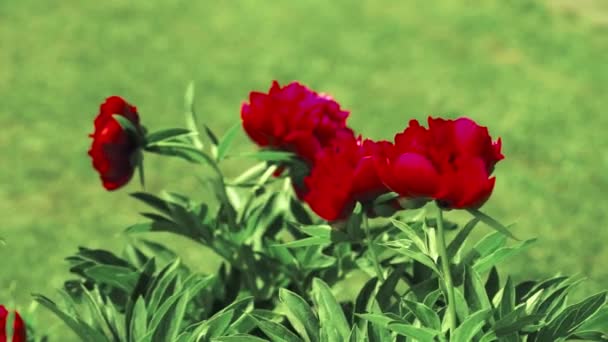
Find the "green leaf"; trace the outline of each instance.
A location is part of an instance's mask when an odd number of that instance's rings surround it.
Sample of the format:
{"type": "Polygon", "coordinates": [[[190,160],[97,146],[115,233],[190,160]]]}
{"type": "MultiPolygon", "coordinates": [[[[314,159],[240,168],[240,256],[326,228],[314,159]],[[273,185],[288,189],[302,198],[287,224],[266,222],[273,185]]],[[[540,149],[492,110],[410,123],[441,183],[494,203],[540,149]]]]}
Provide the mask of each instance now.
{"type": "Polygon", "coordinates": [[[461,290],[459,288],[455,288],[454,291],[456,305],[455,306],[458,321],[463,322],[469,315],[470,311],[469,306],[465,297],[461,290]]]}
{"type": "Polygon", "coordinates": [[[602,292],[568,307],[538,332],[537,341],[554,341],[560,338],[564,338],[572,333],[590,317],[596,313],[606,302],[606,292],[602,292]]]}
{"type": "Polygon", "coordinates": [[[136,302],[134,308],[132,316],[130,317],[131,321],[128,323],[130,331],[130,336],[132,341],[138,341],[146,335],[147,331],[147,314],[145,301],[143,297],[139,297],[136,302]]]}
{"type": "Polygon", "coordinates": [[[374,277],[368,280],[361,289],[358,294],[356,298],[353,310],[353,314],[369,312],[370,306],[370,300],[373,300],[373,295],[376,289],[378,283],[378,279],[374,277]]]}
{"type": "Polygon", "coordinates": [[[346,340],[350,333],[350,328],[343,311],[327,284],[318,278],[313,278],[313,285],[312,296],[316,304],[322,331],[326,332],[328,337],[333,341],[346,340]]]}
{"type": "Polygon", "coordinates": [[[221,336],[226,332],[233,318],[234,314],[234,310],[229,310],[218,313],[202,324],[205,328],[203,330],[203,335],[207,340],[210,339],[221,336]]]}
{"type": "Polygon", "coordinates": [[[319,332],[320,328],[319,320],[315,315],[312,309],[305,300],[298,295],[286,289],[279,289],[279,297],[281,301],[285,306],[288,311],[286,315],[289,321],[297,332],[302,336],[307,336],[312,342],[316,342],[320,340],[319,332]]]}
{"type": "Polygon", "coordinates": [[[95,330],[85,322],[73,317],[59,308],[56,304],[43,295],[33,294],[34,300],[49,310],[60,319],[77,335],[84,341],[99,342],[110,342],[110,340],[99,332],[95,330]]]}
{"type": "Polygon", "coordinates": [[[469,306],[474,312],[489,309],[491,308],[491,304],[486,294],[485,289],[478,274],[473,268],[467,267],[465,271],[464,290],[464,295],[469,306]]]}
{"type": "Polygon", "coordinates": [[[395,321],[394,319],[383,314],[382,314],[363,313],[365,314],[357,314],[355,315],[374,324],[378,326],[383,328],[387,328],[389,324],[390,323],[395,321]]]}
{"type": "Polygon", "coordinates": [[[302,340],[297,336],[283,326],[275,322],[256,316],[257,323],[259,328],[269,337],[271,341],[276,342],[301,342],[302,340]]]}
{"type": "Polygon", "coordinates": [[[519,239],[514,236],[509,230],[508,228],[496,220],[486,214],[482,212],[477,209],[467,209],[467,211],[487,225],[508,237],[515,240],[519,241],[519,239]]]}
{"type": "Polygon", "coordinates": [[[525,311],[525,306],[521,305],[515,310],[509,313],[495,323],[494,328],[497,337],[505,337],[513,334],[517,334],[521,329],[527,326],[535,323],[542,319],[545,316],[542,314],[537,314],[527,315],[525,311]]]}
{"type": "Polygon", "coordinates": [[[296,158],[295,154],[290,152],[269,150],[260,150],[253,153],[250,153],[239,155],[239,157],[244,158],[251,158],[256,159],[261,161],[278,162],[286,162],[291,161],[296,158]]]}
{"type": "Polygon", "coordinates": [[[479,241],[475,245],[472,250],[468,254],[474,255],[474,257],[467,256],[467,258],[473,261],[487,256],[491,254],[497,250],[505,246],[507,241],[507,237],[501,233],[495,232],[496,233],[491,233],[485,236],[479,241]]]}
{"type": "Polygon", "coordinates": [[[421,252],[428,254],[428,251],[426,245],[422,239],[414,229],[406,223],[397,220],[391,219],[392,224],[401,231],[406,234],[407,238],[412,241],[421,252]]]}
{"type": "MultiPolygon", "coordinates": [[[[163,316],[159,316],[161,320],[154,330],[154,325],[149,326],[155,331],[152,337],[152,341],[173,341],[177,336],[181,325],[185,318],[186,310],[188,304],[190,300],[190,296],[189,289],[184,290],[184,291],[174,295],[178,297],[179,300],[174,304],[169,305],[169,308],[163,316]]],[[[167,299],[167,303],[173,302],[173,296],[167,299]]],[[[159,312],[162,312],[166,303],[160,306],[159,312]]],[[[156,317],[156,313],[152,319],[153,323],[156,317]]]]}
{"type": "Polygon", "coordinates": [[[484,287],[489,300],[492,301],[494,297],[498,292],[500,288],[500,281],[498,273],[496,267],[492,267],[489,274],[485,284],[484,287]]]}
{"type": "Polygon", "coordinates": [[[164,155],[178,157],[193,163],[205,164],[216,167],[215,160],[201,150],[189,144],[167,141],[161,141],[151,146],[147,146],[145,150],[149,152],[164,155]]]}
{"type": "Polygon", "coordinates": [[[129,195],[135,198],[162,213],[169,216],[171,215],[171,211],[169,205],[167,201],[159,197],[149,193],[143,192],[136,192],[129,195]]]}
{"type": "Polygon", "coordinates": [[[390,274],[381,284],[377,291],[376,300],[380,309],[384,311],[388,311],[389,309],[390,303],[395,293],[395,290],[397,286],[399,281],[404,273],[404,265],[400,265],[394,269],[390,274]]]}
{"type": "Polygon", "coordinates": [[[321,237],[310,237],[302,239],[301,239],[281,244],[276,245],[288,248],[297,248],[311,246],[317,246],[326,245],[331,243],[331,241],[325,238],[321,237]]]}
{"type": "Polygon", "coordinates": [[[505,284],[503,288],[501,301],[498,309],[499,317],[502,318],[504,317],[514,310],[516,300],[515,295],[515,289],[511,277],[508,277],[505,284]]]}
{"type": "Polygon", "coordinates": [[[568,336],[567,340],[574,340],[595,341],[608,341],[608,334],[598,331],[578,331],[568,336]]]}
{"type": "Polygon", "coordinates": [[[101,265],[97,265],[89,268],[84,271],[87,276],[95,280],[96,282],[105,284],[122,289],[127,293],[131,293],[135,287],[138,277],[138,273],[128,268],[115,266],[101,265]]]}
{"type": "Polygon", "coordinates": [[[149,146],[153,145],[159,142],[164,141],[170,140],[182,137],[191,136],[197,135],[198,133],[192,131],[187,129],[179,128],[172,128],[170,129],[165,129],[151,133],[146,135],[146,145],[149,146]]]}
{"type": "Polygon", "coordinates": [[[199,132],[198,125],[195,108],[195,87],[194,82],[190,82],[187,87],[184,97],[185,117],[186,125],[190,131],[197,133],[196,135],[190,137],[191,142],[197,149],[201,150],[203,149],[203,145],[198,134],[199,132]]]}
{"type": "Polygon", "coordinates": [[[216,134],[206,125],[204,125],[205,132],[209,139],[212,145],[216,147],[219,143],[219,139],[218,139],[216,134]]]}
{"type": "Polygon", "coordinates": [[[454,330],[454,333],[450,340],[454,342],[468,342],[472,341],[474,336],[481,330],[486,320],[490,317],[491,313],[491,309],[487,309],[476,312],[465,319],[463,323],[454,330]]]}
{"type": "Polygon", "coordinates": [[[535,239],[531,239],[522,242],[510,247],[504,247],[497,250],[491,254],[476,261],[473,267],[479,273],[485,272],[490,269],[497,264],[510,257],[520,252],[529,246],[537,240],[535,239]]]}
{"type": "Polygon", "coordinates": [[[441,322],[439,317],[437,313],[429,307],[423,304],[404,299],[403,302],[406,306],[422,324],[423,326],[431,328],[435,330],[441,330],[441,322]]]}
{"type": "Polygon", "coordinates": [[[454,258],[461,249],[466,239],[470,234],[479,221],[479,218],[473,218],[463,227],[449,244],[447,248],[447,253],[450,260],[454,259],[454,258]]]}
{"type": "Polygon", "coordinates": [[[229,129],[219,142],[217,146],[217,153],[216,160],[220,161],[224,159],[231,145],[237,134],[240,131],[241,125],[240,123],[236,124],[229,129]]]}
{"type": "Polygon", "coordinates": [[[267,341],[261,338],[252,335],[244,334],[239,334],[235,335],[219,337],[211,339],[211,342],[267,342],[267,341]]]}
{"type": "Polygon", "coordinates": [[[436,336],[440,334],[440,332],[432,329],[427,328],[417,327],[412,325],[401,323],[389,323],[387,327],[392,331],[393,331],[400,335],[408,337],[421,342],[434,342],[436,336]]]}
{"type": "Polygon", "coordinates": [[[601,331],[608,334],[608,306],[605,305],[595,314],[587,319],[579,328],[578,330],[583,331],[601,331]]]}
{"type": "Polygon", "coordinates": [[[135,126],[133,122],[124,116],[117,114],[113,114],[112,117],[118,122],[122,129],[126,131],[130,134],[135,138],[137,139],[139,135],[139,131],[138,130],[135,126]]]}
{"type": "Polygon", "coordinates": [[[390,241],[383,244],[388,247],[403,255],[408,257],[421,263],[433,270],[436,274],[440,274],[435,263],[431,257],[416,249],[412,248],[412,241],[407,239],[399,239],[401,240],[390,241]]]}

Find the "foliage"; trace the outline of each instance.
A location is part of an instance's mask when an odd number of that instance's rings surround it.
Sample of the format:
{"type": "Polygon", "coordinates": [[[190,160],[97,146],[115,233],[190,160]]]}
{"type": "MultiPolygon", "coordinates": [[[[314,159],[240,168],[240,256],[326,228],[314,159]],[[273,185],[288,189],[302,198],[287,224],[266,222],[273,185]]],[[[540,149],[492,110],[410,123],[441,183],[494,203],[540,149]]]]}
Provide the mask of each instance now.
{"type": "MultiPolygon", "coordinates": [[[[219,138],[209,127],[198,124],[193,107],[193,89],[188,90],[186,100],[188,129],[165,130],[148,134],[142,147],[145,152],[178,158],[208,168],[212,175],[202,180],[214,194],[214,202],[195,201],[183,194],[168,192],[157,194],[138,192],[131,195],[150,209],[142,214],[148,221],[128,227],[125,231],[132,239],[120,256],[108,251],[82,248],[68,259],[75,278],[65,282],[62,306],[41,295],[34,296],[37,301],[56,315],[84,341],[504,341],[553,341],[569,339],[608,340],[606,292],[599,293],[577,303],[569,303],[568,295],[581,279],[559,276],[545,280],[515,283],[509,275],[502,282],[496,266],[506,259],[529,247],[533,240],[520,241],[510,234],[507,227],[477,209],[470,209],[473,218],[461,228],[443,218],[441,206],[432,204],[372,219],[363,204],[357,204],[348,218],[339,222],[325,223],[312,216],[293,192],[291,171],[303,168],[295,156],[284,151],[262,150],[248,156],[261,161],[236,177],[228,179],[221,170],[222,161],[237,157],[230,154],[234,129],[219,138]],[[160,244],[145,240],[145,236],[159,232],[180,235],[210,249],[223,259],[220,268],[212,275],[197,274],[181,263],[173,251],[160,244]],[[359,273],[367,279],[353,298],[342,298],[333,291],[359,273]],[[494,230],[471,246],[467,246],[470,234],[481,223],[494,230]],[[458,234],[448,243],[444,240],[446,228],[456,230],[458,234]],[[431,208],[439,214],[430,216],[431,208]]],[[[394,200],[394,194],[377,198],[371,207],[378,208],[394,200]]]]}

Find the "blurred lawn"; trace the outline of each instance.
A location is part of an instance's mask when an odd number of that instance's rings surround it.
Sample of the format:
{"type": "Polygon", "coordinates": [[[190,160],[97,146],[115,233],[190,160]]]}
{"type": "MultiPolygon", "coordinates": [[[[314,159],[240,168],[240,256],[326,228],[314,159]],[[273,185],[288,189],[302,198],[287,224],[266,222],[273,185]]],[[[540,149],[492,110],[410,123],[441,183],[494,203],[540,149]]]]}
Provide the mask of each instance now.
{"type": "MultiPolygon", "coordinates": [[[[123,242],[120,231],[137,220],[138,205],[126,195],[139,189],[137,182],[116,193],[104,192],[86,154],[93,119],[104,97],[118,93],[136,105],[149,129],[182,126],[182,93],[189,79],[197,82],[199,111],[209,124],[221,132],[239,120],[239,107],[251,89],[266,90],[273,78],[285,82],[297,79],[320,91],[331,93],[344,107],[352,110],[351,125],[368,137],[389,138],[412,118],[423,119],[429,114],[452,116],[467,115],[490,127],[491,135],[503,137],[505,159],[496,169],[498,181],[493,198],[483,209],[506,222],[518,222],[513,231],[522,238],[539,237],[540,243],[505,267],[519,278],[577,272],[590,278],[581,291],[585,294],[608,287],[608,235],[606,203],[608,156],[606,97],[608,93],[608,32],[606,8],[589,8],[595,2],[581,1],[584,11],[574,6],[548,8],[532,0],[456,1],[320,1],[208,1],[65,1],[1,0],[0,9],[0,235],[8,244],[0,249],[0,304],[14,301],[25,312],[32,292],[52,293],[67,275],[64,259],[80,245],[119,249],[123,242]]],[[[146,162],[149,191],[195,189],[197,196],[205,196],[185,163],[149,157],[146,162]]],[[[200,251],[190,247],[183,254],[197,268],[212,269],[200,251]]],[[[44,317],[39,325],[52,327],[59,324],[44,317]]],[[[251,148],[242,142],[240,149],[251,148]]]]}

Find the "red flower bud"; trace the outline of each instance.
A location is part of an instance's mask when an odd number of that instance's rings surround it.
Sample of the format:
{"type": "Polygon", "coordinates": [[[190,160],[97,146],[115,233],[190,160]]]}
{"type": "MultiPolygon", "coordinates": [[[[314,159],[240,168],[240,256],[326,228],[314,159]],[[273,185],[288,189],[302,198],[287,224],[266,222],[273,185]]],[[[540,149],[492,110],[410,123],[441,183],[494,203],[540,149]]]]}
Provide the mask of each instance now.
{"type": "Polygon", "coordinates": [[[137,130],[136,134],[142,134],[142,128],[139,122],[139,118],[136,107],[132,106],[119,96],[113,96],[108,98],[100,107],[100,111],[94,122],[95,129],[94,133],[89,136],[93,138],[91,147],[88,153],[92,160],[93,166],[98,172],[102,181],[103,186],[108,190],[115,190],[125,185],[132,178],[136,165],[134,165],[134,155],[138,149],[138,139],[132,132],[126,131],[112,115],[118,115],[122,116],[129,120],[137,130]]]}
{"type": "Polygon", "coordinates": [[[241,116],[244,129],[251,139],[260,146],[274,148],[294,152],[307,162],[312,162],[317,152],[328,145],[337,136],[344,134],[349,135],[353,132],[345,126],[349,112],[341,109],[339,104],[329,96],[324,94],[318,94],[300,83],[294,82],[282,87],[275,80],[268,93],[250,92],[249,102],[242,105],[241,116]]]}
{"type": "MultiPolygon", "coordinates": [[[[25,342],[27,339],[26,328],[24,322],[19,314],[15,311],[13,323],[13,331],[12,342],[25,342]]],[[[4,342],[8,341],[6,325],[8,318],[9,313],[3,305],[0,305],[0,342],[4,342]]]]}

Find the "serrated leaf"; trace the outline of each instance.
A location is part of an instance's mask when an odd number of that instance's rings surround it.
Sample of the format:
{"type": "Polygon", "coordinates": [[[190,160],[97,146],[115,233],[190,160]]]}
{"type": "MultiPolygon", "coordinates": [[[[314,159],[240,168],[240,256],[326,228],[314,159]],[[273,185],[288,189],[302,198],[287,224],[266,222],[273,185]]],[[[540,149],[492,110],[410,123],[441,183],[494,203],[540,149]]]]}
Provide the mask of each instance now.
{"type": "Polygon", "coordinates": [[[474,336],[479,332],[491,314],[491,309],[485,309],[487,310],[482,310],[475,313],[466,318],[464,322],[454,330],[454,333],[450,340],[454,342],[468,342],[472,341],[474,336]]]}
{"type": "Polygon", "coordinates": [[[282,303],[284,304],[288,311],[286,315],[288,319],[297,332],[302,336],[307,336],[313,342],[317,342],[320,338],[319,334],[320,326],[319,320],[314,313],[312,309],[305,300],[298,295],[286,289],[279,289],[279,297],[282,303]]]}

